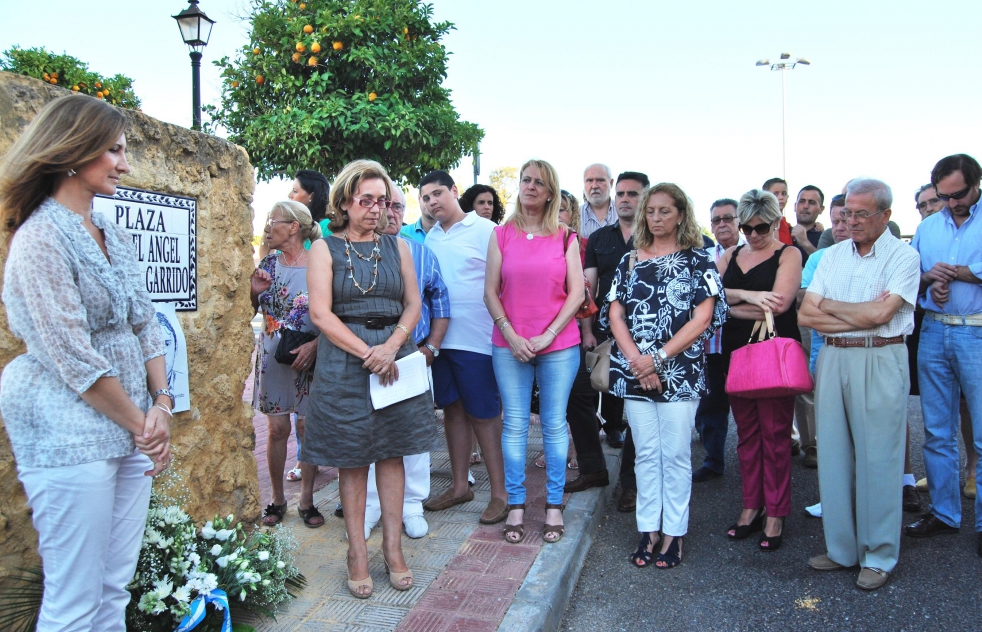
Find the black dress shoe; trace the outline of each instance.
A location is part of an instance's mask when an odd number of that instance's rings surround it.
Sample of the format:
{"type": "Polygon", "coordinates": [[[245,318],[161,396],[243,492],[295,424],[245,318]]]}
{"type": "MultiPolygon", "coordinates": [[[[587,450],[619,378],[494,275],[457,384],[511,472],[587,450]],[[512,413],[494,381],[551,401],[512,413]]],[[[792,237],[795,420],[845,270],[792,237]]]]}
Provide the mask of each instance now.
{"type": "Polygon", "coordinates": [[[622,448],[624,444],[626,431],[622,430],[612,430],[607,432],[606,436],[606,440],[609,446],[616,449],[622,448]]]}
{"type": "Polygon", "coordinates": [[[703,466],[692,473],[692,481],[696,483],[704,482],[724,476],[723,474],[715,471],[705,466],[703,466]]]}
{"type": "Polygon", "coordinates": [[[628,512],[635,511],[637,499],[637,490],[624,490],[622,493],[618,502],[617,509],[620,512],[628,512]]]}
{"type": "Polygon", "coordinates": [[[929,513],[924,515],[921,519],[905,528],[905,534],[912,537],[925,538],[945,534],[957,534],[959,529],[948,525],[932,514],[929,513]]]}
{"type": "Polygon", "coordinates": [[[606,469],[599,472],[587,474],[580,473],[575,479],[566,483],[564,487],[564,493],[573,493],[583,491],[593,487],[603,487],[609,485],[608,471],[606,469]]]}
{"type": "Polygon", "coordinates": [[[921,509],[921,502],[915,486],[911,485],[905,485],[903,488],[903,510],[909,512],[919,512],[921,509]]]}

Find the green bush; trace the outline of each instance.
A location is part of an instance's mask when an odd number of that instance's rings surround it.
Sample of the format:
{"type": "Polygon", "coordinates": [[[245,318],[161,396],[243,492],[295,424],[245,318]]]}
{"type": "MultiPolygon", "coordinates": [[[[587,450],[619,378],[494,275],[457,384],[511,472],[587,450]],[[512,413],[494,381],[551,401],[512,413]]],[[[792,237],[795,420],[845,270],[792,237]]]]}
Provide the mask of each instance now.
{"type": "Polygon", "coordinates": [[[110,77],[106,77],[88,69],[88,65],[76,58],[66,54],[56,55],[42,47],[24,49],[14,46],[3,53],[0,63],[0,70],[32,77],[84,94],[90,95],[117,106],[139,110],[140,101],[133,92],[131,79],[120,74],[110,77]]]}
{"type": "Polygon", "coordinates": [[[439,41],[453,26],[450,22],[432,23],[432,7],[415,0],[252,0],[250,42],[231,60],[226,57],[214,63],[223,69],[223,95],[219,107],[208,107],[213,123],[227,128],[231,140],[245,147],[263,180],[305,168],[316,169],[331,177],[352,159],[368,158],[380,161],[394,179],[413,182],[432,169],[448,169],[458,165],[462,156],[472,154],[484,133],[477,125],[460,120],[441,81],[446,77],[447,51],[439,41]]]}

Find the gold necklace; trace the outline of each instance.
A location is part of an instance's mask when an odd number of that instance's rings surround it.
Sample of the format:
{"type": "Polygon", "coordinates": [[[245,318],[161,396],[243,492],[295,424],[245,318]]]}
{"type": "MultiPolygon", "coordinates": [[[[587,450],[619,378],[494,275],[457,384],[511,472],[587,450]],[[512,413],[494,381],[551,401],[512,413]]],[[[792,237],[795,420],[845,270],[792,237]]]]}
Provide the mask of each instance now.
{"type": "Polygon", "coordinates": [[[363,295],[369,293],[376,287],[378,280],[378,263],[381,259],[380,244],[380,240],[377,233],[373,233],[374,247],[367,257],[363,255],[354,248],[352,243],[349,239],[347,232],[343,232],[343,237],[345,245],[345,252],[347,259],[347,268],[349,276],[355,286],[363,295]],[[354,277],[353,263],[350,254],[353,249],[358,258],[363,260],[370,261],[374,259],[374,267],[372,275],[372,284],[365,290],[354,277]]]}

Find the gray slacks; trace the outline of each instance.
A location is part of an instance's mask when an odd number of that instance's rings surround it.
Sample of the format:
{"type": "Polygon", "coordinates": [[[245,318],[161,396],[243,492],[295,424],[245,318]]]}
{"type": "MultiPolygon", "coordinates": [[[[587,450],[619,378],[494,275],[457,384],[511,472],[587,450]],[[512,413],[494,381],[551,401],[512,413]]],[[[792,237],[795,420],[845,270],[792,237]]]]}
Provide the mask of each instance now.
{"type": "MultiPolygon", "coordinates": [[[[816,430],[814,396],[814,391],[796,396],[795,401],[795,419],[800,439],[800,445],[802,449],[816,446],[816,430]]],[[[811,357],[811,329],[798,325],[799,330],[806,359],[811,357]]]]}
{"type": "Polygon", "coordinates": [[[906,434],[909,370],[906,345],[897,344],[876,348],[840,348],[823,346],[816,365],[817,383],[815,394],[820,488],[825,539],[829,558],[842,565],[869,567],[891,572],[899,557],[902,517],[902,479],[906,434]]]}

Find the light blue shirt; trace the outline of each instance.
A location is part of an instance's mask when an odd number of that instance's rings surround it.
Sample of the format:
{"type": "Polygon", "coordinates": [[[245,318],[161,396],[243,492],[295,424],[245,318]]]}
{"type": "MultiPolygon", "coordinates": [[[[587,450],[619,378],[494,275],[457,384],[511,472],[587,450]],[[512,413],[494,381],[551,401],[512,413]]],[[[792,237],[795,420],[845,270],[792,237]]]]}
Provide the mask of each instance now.
{"type": "MultiPolygon", "coordinates": [[[[816,251],[809,256],[802,273],[802,277],[801,288],[806,289],[811,283],[819,263],[821,259],[828,249],[821,249],[816,251]]],[[[818,354],[824,344],[824,339],[815,329],[810,329],[811,338],[811,342],[809,364],[809,369],[814,375],[818,354]]]]}
{"type": "Polygon", "coordinates": [[[432,318],[450,318],[450,309],[449,294],[442,277],[438,261],[432,251],[424,245],[404,235],[400,235],[407,243],[411,252],[416,273],[422,306],[420,319],[413,331],[413,339],[418,346],[428,337],[430,330],[430,322],[432,318]]]}
{"type": "Polygon", "coordinates": [[[414,223],[403,227],[400,232],[401,236],[409,240],[420,244],[424,243],[427,234],[425,230],[423,230],[421,218],[414,223]]]}
{"type": "MultiPolygon", "coordinates": [[[[919,225],[911,244],[920,254],[920,269],[922,274],[940,262],[955,265],[967,266],[976,277],[982,278],[982,220],[979,216],[979,202],[969,209],[969,216],[960,227],[956,226],[949,209],[945,208],[922,221],[919,225]]],[[[949,301],[940,307],[933,300],[929,291],[919,299],[919,304],[927,311],[959,315],[982,314],[982,285],[955,280],[949,284],[950,290],[949,301]]]]}

